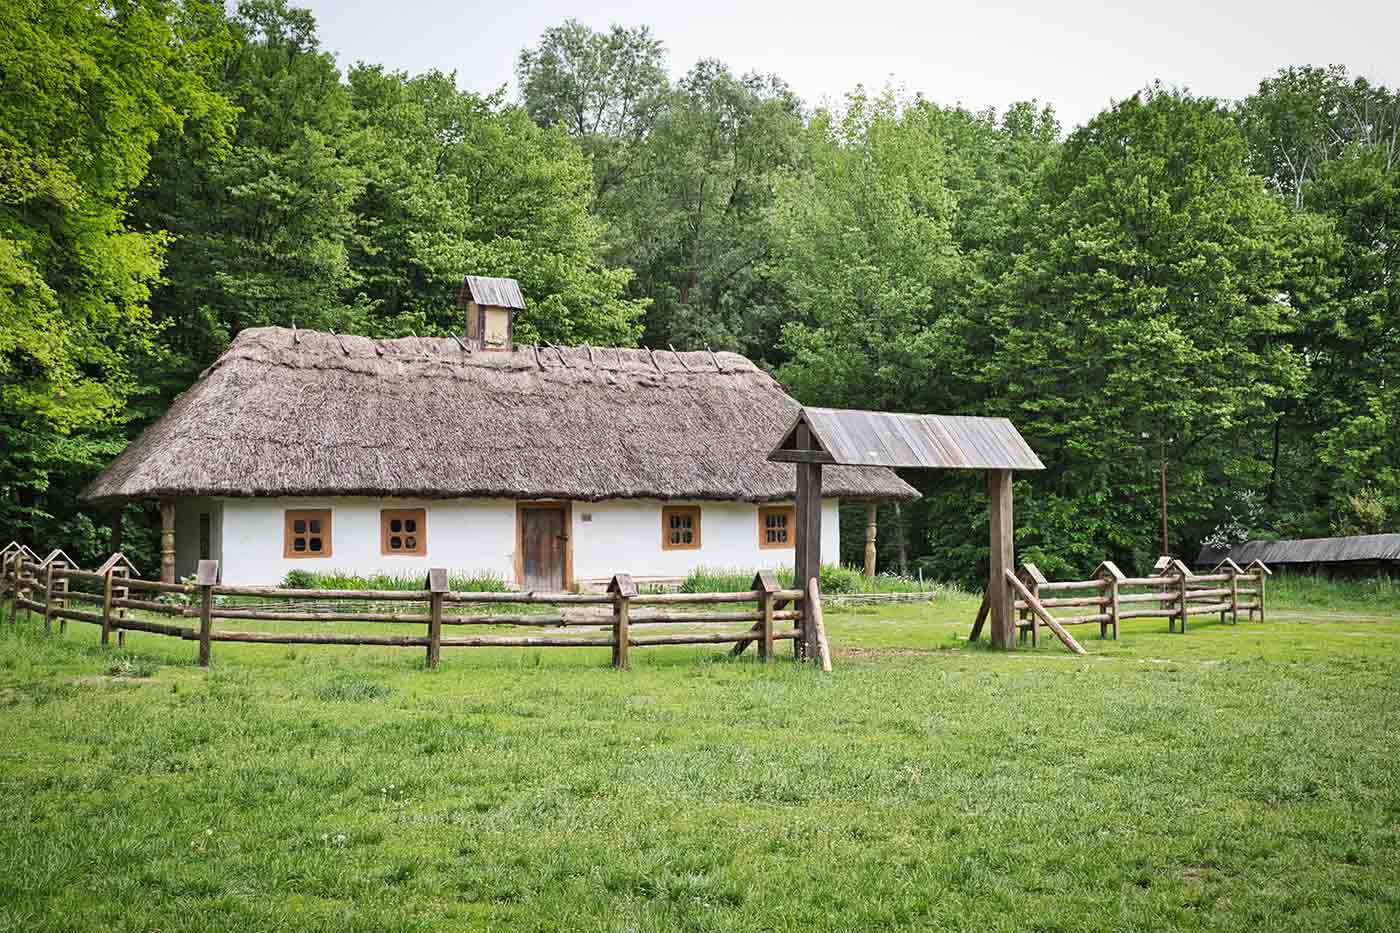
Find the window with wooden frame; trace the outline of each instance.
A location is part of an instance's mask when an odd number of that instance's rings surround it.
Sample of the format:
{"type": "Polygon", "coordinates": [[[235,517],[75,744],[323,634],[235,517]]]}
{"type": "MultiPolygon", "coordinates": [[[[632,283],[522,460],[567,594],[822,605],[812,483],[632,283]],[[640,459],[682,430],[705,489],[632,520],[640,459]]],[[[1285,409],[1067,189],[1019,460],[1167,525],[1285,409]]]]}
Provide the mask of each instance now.
{"type": "Polygon", "coordinates": [[[385,555],[399,555],[422,556],[427,554],[426,537],[426,513],[424,509],[381,510],[381,553],[385,555]]]}
{"type": "Polygon", "coordinates": [[[284,558],[304,558],[327,557],[332,555],[331,510],[289,510],[285,512],[284,558]]]}
{"type": "Polygon", "coordinates": [[[699,549],[701,545],[701,509],[697,506],[662,507],[662,550],[691,549],[699,549]]]}
{"type": "Polygon", "coordinates": [[[794,548],[795,512],[794,506],[771,506],[758,509],[759,529],[759,546],[764,549],[785,548],[794,548]]]}

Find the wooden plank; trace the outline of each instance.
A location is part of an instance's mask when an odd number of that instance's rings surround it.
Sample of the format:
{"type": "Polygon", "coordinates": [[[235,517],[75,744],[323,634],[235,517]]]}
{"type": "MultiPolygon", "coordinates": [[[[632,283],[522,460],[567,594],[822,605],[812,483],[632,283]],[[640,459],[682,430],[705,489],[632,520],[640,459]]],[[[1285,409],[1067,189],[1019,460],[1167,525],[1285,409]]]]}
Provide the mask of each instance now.
{"type": "Polygon", "coordinates": [[[990,604],[987,592],[984,592],[983,597],[968,639],[970,643],[977,641],[979,637],[990,612],[990,604]]]}
{"type": "Polygon", "coordinates": [[[110,642],[110,634],[112,629],[113,609],[113,576],[116,568],[109,568],[104,577],[102,603],[102,616],[100,642],[101,646],[108,646],[110,642]]]}
{"type": "Polygon", "coordinates": [[[816,656],[823,673],[831,673],[832,665],[829,645],[825,631],[819,583],[819,579],[814,577],[808,583],[808,600],[807,604],[811,627],[815,642],[816,656]]]}

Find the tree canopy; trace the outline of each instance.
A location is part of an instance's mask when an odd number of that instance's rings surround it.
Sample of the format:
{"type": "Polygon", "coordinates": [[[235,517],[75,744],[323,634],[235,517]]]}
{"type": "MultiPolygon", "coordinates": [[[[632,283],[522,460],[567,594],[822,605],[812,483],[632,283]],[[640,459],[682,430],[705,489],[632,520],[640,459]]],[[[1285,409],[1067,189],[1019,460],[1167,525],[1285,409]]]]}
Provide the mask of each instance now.
{"type": "MultiPolygon", "coordinates": [[[[0,537],[55,542],[84,557],[103,551],[107,521],[77,507],[74,493],[250,325],[287,324],[378,336],[460,332],[454,294],[468,272],[518,278],[528,303],[516,330],[523,341],[732,349],[751,356],[805,403],[1012,417],[1049,468],[1019,481],[1019,548],[1049,572],[1083,573],[1106,557],[1139,566],[1159,550],[1158,484],[1168,478],[1169,550],[1187,556],[1205,539],[1397,530],[1400,519],[1400,94],[1338,65],[1285,67],[1240,101],[1218,101],[1159,84],[1132,91],[1065,137],[1051,109],[1031,100],[977,113],[912,94],[855,89],[838,103],[808,106],[777,74],[739,73],[713,58],[672,77],[664,43],[644,25],[596,30],[572,19],[521,43],[514,94],[464,91],[450,73],[402,74],[368,62],[344,69],[320,43],[314,17],[284,0],[244,0],[231,10],[213,0],[15,0],[0,37],[0,537]]],[[[942,577],[975,580],[986,557],[983,511],[965,476],[915,477],[926,498],[900,511],[880,557],[942,577]]],[[[150,514],[127,510],[129,546],[150,547],[150,514]]],[[[856,559],[862,535],[844,535],[856,559]]]]}

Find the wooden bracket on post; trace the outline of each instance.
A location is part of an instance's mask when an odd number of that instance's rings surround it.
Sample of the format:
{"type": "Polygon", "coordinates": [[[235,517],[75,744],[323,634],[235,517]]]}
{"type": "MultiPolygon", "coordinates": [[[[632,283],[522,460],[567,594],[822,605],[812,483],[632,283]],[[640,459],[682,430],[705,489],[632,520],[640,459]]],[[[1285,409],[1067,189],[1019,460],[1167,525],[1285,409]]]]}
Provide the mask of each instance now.
{"type": "Polygon", "coordinates": [[[444,595],[450,588],[449,574],[446,568],[431,568],[424,585],[429,592],[429,607],[430,613],[425,665],[428,670],[437,670],[440,663],[441,635],[444,595]]]}
{"type": "Polygon", "coordinates": [[[1103,561],[1093,574],[1095,578],[1107,581],[1107,605],[1109,620],[1100,622],[1100,639],[1106,638],[1107,629],[1111,626],[1114,640],[1118,640],[1119,634],[1120,595],[1119,591],[1120,583],[1127,578],[1113,561],[1103,561]]]}
{"type": "MultiPolygon", "coordinates": [[[[1258,588],[1257,610],[1259,614],[1259,622],[1265,622],[1266,577],[1274,574],[1260,559],[1256,559],[1249,564],[1247,569],[1254,572],[1257,576],[1258,588]]],[[[1254,609],[1250,609],[1249,617],[1252,622],[1254,609]]]]}
{"type": "Polygon", "coordinates": [[[630,646],[630,600],[638,595],[638,589],[629,574],[616,574],[612,579],[607,590],[613,597],[613,640],[612,665],[618,669],[626,669],[629,665],[628,650],[630,646]]]}
{"type": "Polygon", "coordinates": [[[209,668],[211,651],[213,587],[218,583],[219,569],[219,560],[200,560],[197,565],[196,582],[200,589],[200,621],[198,659],[199,667],[209,668]]]}

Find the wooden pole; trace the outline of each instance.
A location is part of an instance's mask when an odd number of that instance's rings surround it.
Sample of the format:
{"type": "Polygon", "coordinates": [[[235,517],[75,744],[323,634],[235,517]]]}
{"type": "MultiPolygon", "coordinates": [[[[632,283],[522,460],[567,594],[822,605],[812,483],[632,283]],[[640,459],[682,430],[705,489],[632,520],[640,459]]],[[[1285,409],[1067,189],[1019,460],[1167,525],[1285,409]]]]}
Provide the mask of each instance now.
{"type": "MultiPolygon", "coordinates": [[[[1112,628],[1113,640],[1118,640],[1119,634],[1120,594],[1118,577],[1109,575],[1109,604],[1110,624],[1112,628]]],[[[1101,622],[1101,639],[1104,635],[1104,626],[1101,622]]]]}
{"type": "Polygon", "coordinates": [[[1165,446],[1165,440],[1161,440],[1160,445],[1160,490],[1161,536],[1162,554],[1166,555],[1171,553],[1168,530],[1168,499],[1167,468],[1165,446]]]}
{"type": "Polygon", "coordinates": [[[876,574],[876,554],[878,503],[869,501],[866,505],[866,525],[864,562],[864,573],[867,578],[873,578],[876,574]]]}
{"type": "Polygon", "coordinates": [[[20,596],[21,582],[23,570],[23,550],[15,552],[13,563],[13,583],[11,593],[10,616],[9,620],[11,625],[17,624],[18,600],[20,596]]]}
{"type": "Polygon", "coordinates": [[[1004,469],[988,470],[990,545],[990,567],[988,591],[991,625],[991,638],[993,646],[1006,650],[1013,648],[1015,626],[1012,594],[1007,585],[1007,575],[1013,576],[1013,526],[1012,471],[1004,469]]]}
{"type": "Polygon", "coordinates": [[[162,528],[161,535],[161,581],[167,583],[175,583],[175,527],[176,507],[173,500],[162,499],[159,504],[162,528]]]}

